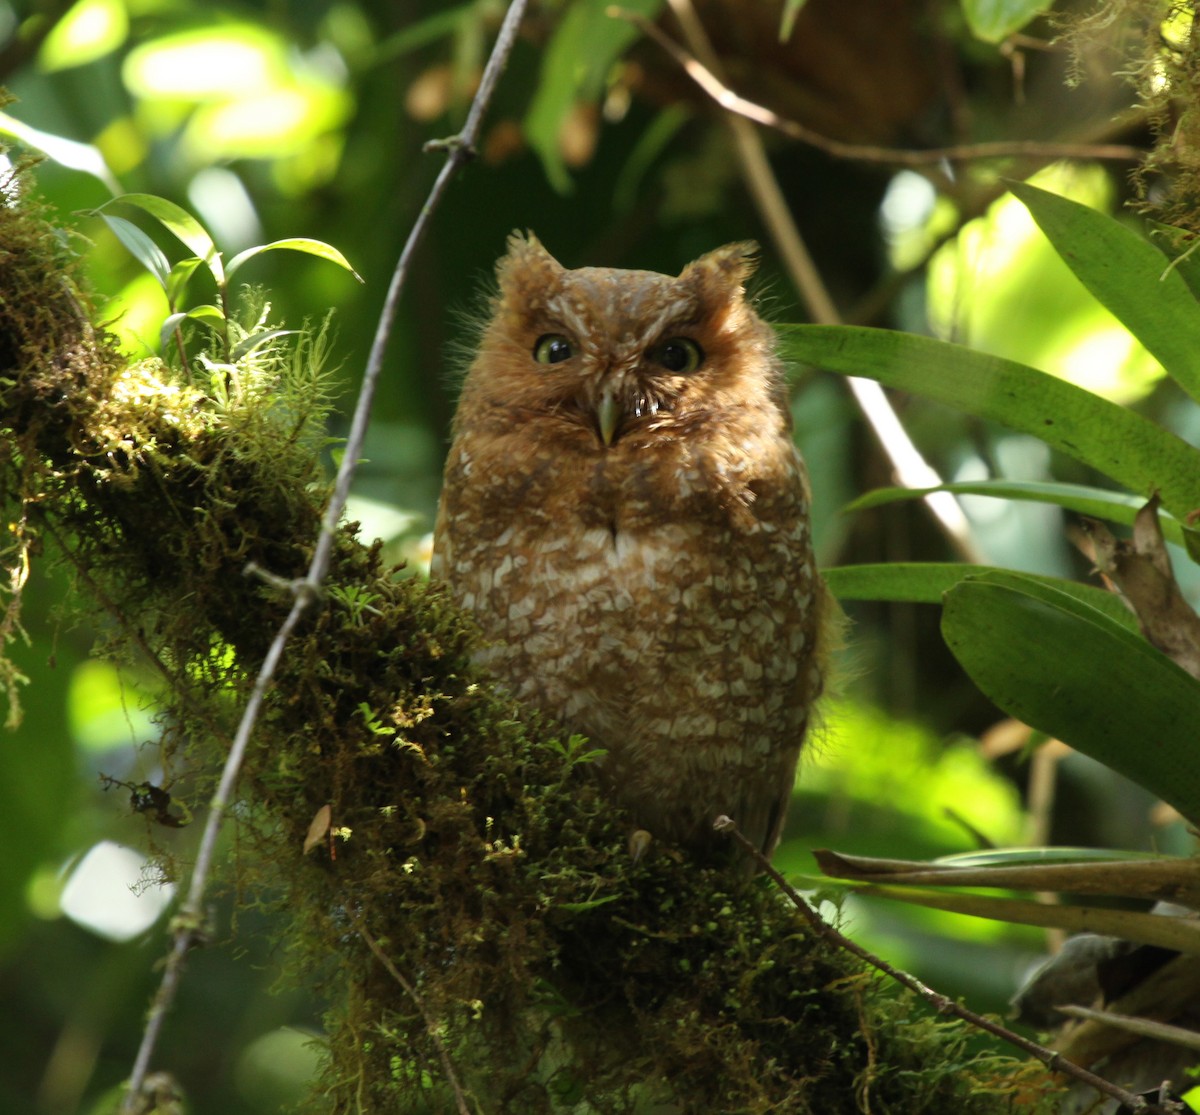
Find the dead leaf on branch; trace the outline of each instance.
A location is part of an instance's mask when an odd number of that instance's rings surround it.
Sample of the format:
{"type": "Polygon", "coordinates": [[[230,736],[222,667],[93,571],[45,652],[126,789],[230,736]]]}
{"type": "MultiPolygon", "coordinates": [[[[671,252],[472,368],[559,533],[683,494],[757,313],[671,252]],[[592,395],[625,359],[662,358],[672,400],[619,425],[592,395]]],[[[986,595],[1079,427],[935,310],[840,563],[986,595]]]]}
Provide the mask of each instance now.
{"type": "Polygon", "coordinates": [[[1159,498],[1157,492],[1136,515],[1131,540],[1119,540],[1098,520],[1084,518],[1083,525],[1093,543],[1093,556],[1098,571],[1117,588],[1136,616],[1147,640],[1194,677],[1200,678],[1200,618],[1184,597],[1174,576],[1158,517],[1159,498]]]}

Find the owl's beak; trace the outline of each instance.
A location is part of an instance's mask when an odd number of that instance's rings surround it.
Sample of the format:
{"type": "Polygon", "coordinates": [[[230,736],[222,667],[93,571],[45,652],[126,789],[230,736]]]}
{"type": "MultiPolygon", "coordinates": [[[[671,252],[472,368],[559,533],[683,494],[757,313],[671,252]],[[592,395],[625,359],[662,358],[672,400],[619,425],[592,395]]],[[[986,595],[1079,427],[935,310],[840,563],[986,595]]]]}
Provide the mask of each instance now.
{"type": "Polygon", "coordinates": [[[596,406],[595,411],[600,435],[605,446],[611,446],[622,417],[622,406],[612,387],[606,387],[602,392],[596,406]]]}

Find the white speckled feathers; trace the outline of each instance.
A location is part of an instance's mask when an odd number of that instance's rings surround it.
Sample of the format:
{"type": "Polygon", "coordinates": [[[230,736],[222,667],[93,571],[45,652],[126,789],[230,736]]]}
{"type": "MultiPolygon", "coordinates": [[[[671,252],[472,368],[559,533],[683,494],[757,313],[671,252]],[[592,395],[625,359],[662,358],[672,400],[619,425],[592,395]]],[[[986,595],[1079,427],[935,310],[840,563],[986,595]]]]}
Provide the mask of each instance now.
{"type": "Polygon", "coordinates": [[[752,245],[732,244],[696,260],[678,276],[595,268],[564,270],[534,239],[514,235],[498,266],[499,292],[460,400],[435,538],[433,575],[448,583],[456,600],[476,616],[487,642],[480,660],[517,694],[607,750],[602,772],[612,797],[630,810],[633,823],[662,838],[704,848],[712,842],[711,820],[726,812],[768,852],[777,838],[812,703],[820,690],[820,620],[825,595],[812,563],[805,471],[793,445],[772,332],[745,300],[741,286],[752,269],[752,245]]]}

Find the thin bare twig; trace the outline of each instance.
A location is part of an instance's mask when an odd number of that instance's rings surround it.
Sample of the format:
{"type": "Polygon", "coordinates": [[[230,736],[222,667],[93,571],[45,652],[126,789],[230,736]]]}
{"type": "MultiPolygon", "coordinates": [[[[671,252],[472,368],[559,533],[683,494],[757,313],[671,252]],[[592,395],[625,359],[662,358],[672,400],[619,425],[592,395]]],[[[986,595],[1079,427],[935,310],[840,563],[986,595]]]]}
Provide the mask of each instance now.
{"type": "Polygon", "coordinates": [[[341,462],[311,562],[305,577],[292,583],[293,604],[268,649],[233,740],[210,810],[197,854],[186,899],[172,923],[173,941],[159,988],[152,1003],[123,1104],[122,1115],[133,1115],[161,1029],[178,987],[187,952],[203,937],[205,896],[219,833],[229,807],[249,742],[285,647],[302,614],[317,599],[330,563],[337,530],[363,446],[384,357],[412,259],[453,176],[473,157],[486,111],[515,41],[527,0],[511,1],[462,130],[456,136],[426,146],[447,152],[447,158],[408,237],[394,271],[377,326],[341,462]]]}
{"type": "Polygon", "coordinates": [[[411,983],[405,978],[365,926],[356,919],[355,928],[369,948],[392,978],[397,982],[409,997],[418,1011],[437,1050],[447,1079],[454,1093],[458,1115],[471,1115],[453,1064],[437,1030],[435,1020],[429,1015],[411,983]]]}
{"type": "Polygon", "coordinates": [[[671,56],[712,100],[725,110],[816,148],[835,158],[910,168],[934,166],[941,163],[1001,158],[1067,159],[1078,158],[1136,162],[1146,153],[1140,147],[1120,144],[1091,144],[1029,140],[981,142],[926,149],[904,149],[839,141],[826,136],[737,94],[722,81],[710,61],[700,61],[642,15],[619,7],[610,7],[607,14],[630,21],[671,56]]]}
{"type": "Polygon", "coordinates": [[[1052,1049],[1031,1040],[937,992],[912,975],[892,965],[847,937],[823,919],[815,908],[793,887],[752,842],[741,833],[733,819],[722,815],[715,821],[714,830],[731,836],[784,893],[816,934],[832,945],[850,953],[916,994],[940,1014],[954,1016],[1013,1045],[1037,1059],[1051,1071],[1069,1076],[1116,1100],[1138,1115],[1186,1115],[1186,1108],[1170,1099],[1161,1104],[1153,1104],[1068,1060],[1052,1049]]]}
{"type": "MultiPolygon", "coordinates": [[[[770,165],[762,140],[752,123],[742,115],[730,113],[725,116],[735,140],[744,179],[786,267],[815,322],[838,325],[842,319],[806,247],[770,165]]],[[[846,378],[854,398],[893,467],[898,483],[908,488],[937,488],[943,483],[938,473],[927,463],[903,427],[882,387],[875,381],[858,377],[846,378]]],[[[966,562],[980,563],[983,559],[972,539],[969,522],[953,494],[932,491],[923,501],[950,542],[966,562]]],[[[692,51],[705,62],[706,72],[719,71],[720,63],[689,0],[669,0],[692,51]]],[[[639,17],[634,21],[660,42],[666,39],[656,27],[639,17]]]]}

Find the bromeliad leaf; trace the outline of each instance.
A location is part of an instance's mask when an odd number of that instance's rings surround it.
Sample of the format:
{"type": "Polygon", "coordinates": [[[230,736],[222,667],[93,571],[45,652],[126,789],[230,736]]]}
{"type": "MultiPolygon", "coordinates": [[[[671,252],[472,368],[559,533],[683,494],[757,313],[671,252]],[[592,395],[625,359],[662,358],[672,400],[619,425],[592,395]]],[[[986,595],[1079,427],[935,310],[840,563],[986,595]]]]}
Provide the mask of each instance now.
{"type": "Polygon", "coordinates": [[[1089,604],[1033,578],[1015,574],[991,573],[962,581],[945,595],[941,629],[948,646],[983,693],[1008,714],[1075,747],[1153,792],[1193,822],[1200,818],[1200,767],[1194,761],[1194,725],[1200,721],[1200,683],[1135,634],[1089,604]]]}
{"type": "Polygon", "coordinates": [[[280,240],[246,249],[229,260],[226,266],[226,273],[230,278],[247,261],[264,252],[276,250],[289,250],[311,255],[333,262],[347,271],[360,283],[364,281],[341,252],[327,243],[314,239],[302,237],[295,237],[280,240]]]}
{"type": "Polygon", "coordinates": [[[927,337],[866,327],[799,325],[778,328],[785,357],[841,373],[869,377],[887,386],[916,393],[970,413],[1037,436],[1048,444],[1102,472],[1130,490],[1145,496],[1158,489],[1164,505],[1179,519],[1200,505],[1200,450],[1138,414],[1031,367],[927,337]]]}
{"type": "Polygon", "coordinates": [[[1188,394],[1200,401],[1200,305],[1177,268],[1170,266],[1170,258],[1143,237],[1114,218],[1089,207],[1025,183],[1015,183],[1009,188],[1026,206],[1059,255],[1094,296],[1119,319],[1188,394]]]}
{"type": "MultiPolygon", "coordinates": [[[[897,501],[923,498],[927,494],[943,491],[958,495],[974,495],[1024,501],[1049,503],[1080,514],[1132,526],[1139,509],[1144,506],[1145,500],[1137,496],[1078,484],[994,479],[989,480],[948,483],[935,487],[921,489],[892,487],[875,489],[853,500],[843,510],[848,513],[867,509],[897,501]]],[[[1162,511],[1159,516],[1164,538],[1182,546],[1185,542],[1185,528],[1180,521],[1162,511]]]]}
{"type": "MultiPolygon", "coordinates": [[[[823,571],[823,580],[839,600],[875,600],[918,603],[941,604],[946,593],[965,580],[991,574],[1003,574],[1009,571],[1000,568],[959,563],[932,563],[884,563],[833,567],[823,571]]],[[[1024,578],[1073,597],[1131,631],[1138,630],[1136,618],[1117,596],[1098,587],[1048,576],[1022,574],[1024,578]]]]}

